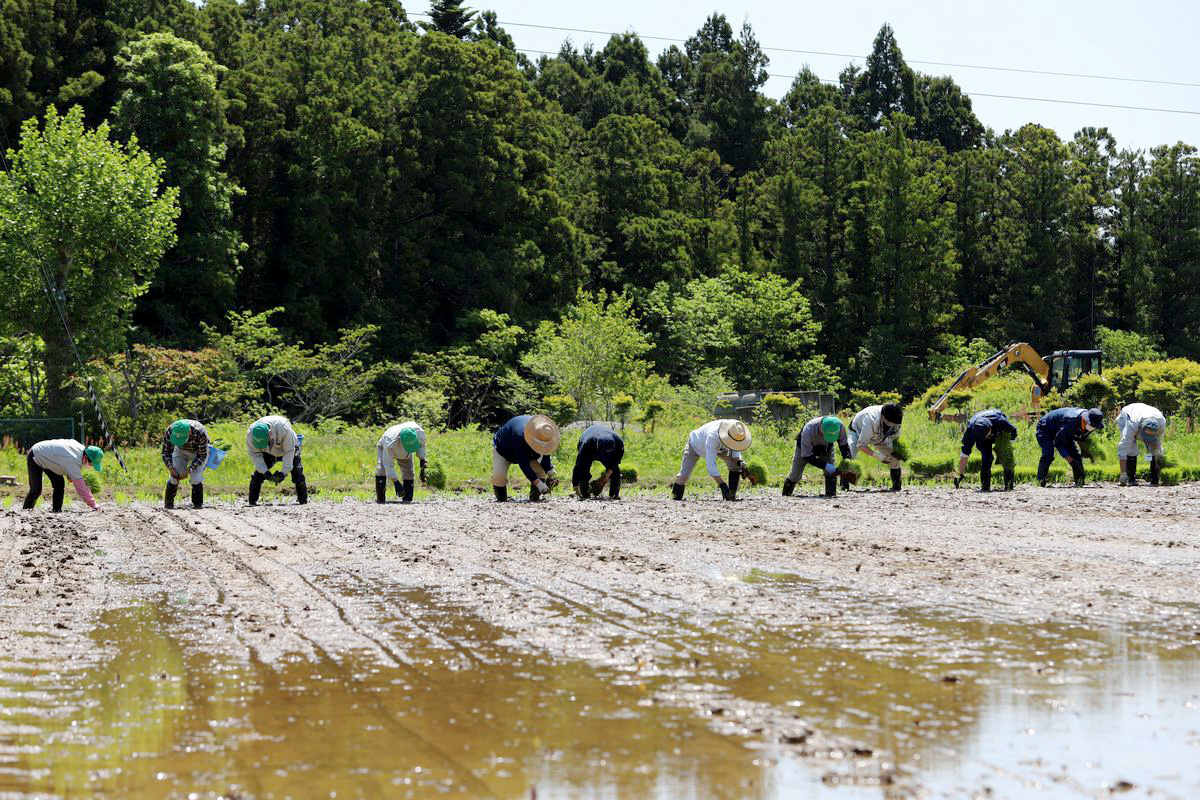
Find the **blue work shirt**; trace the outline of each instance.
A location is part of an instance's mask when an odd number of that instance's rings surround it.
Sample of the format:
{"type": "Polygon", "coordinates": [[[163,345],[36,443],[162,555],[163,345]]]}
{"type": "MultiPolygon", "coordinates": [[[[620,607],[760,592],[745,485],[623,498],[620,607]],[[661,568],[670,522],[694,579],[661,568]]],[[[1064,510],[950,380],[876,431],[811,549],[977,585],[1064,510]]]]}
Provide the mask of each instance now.
{"type": "Polygon", "coordinates": [[[540,479],[530,466],[530,462],[540,460],[543,467],[548,473],[553,467],[550,457],[539,454],[530,447],[524,437],[524,431],[532,415],[517,415],[507,422],[494,434],[493,445],[497,453],[508,462],[516,464],[531,483],[540,479]]]}
{"type": "Polygon", "coordinates": [[[1018,431],[1004,413],[996,408],[978,412],[970,417],[962,438],[962,454],[969,456],[973,447],[979,447],[981,453],[989,455],[997,436],[1006,433],[1015,439],[1018,431]]]}
{"type": "Polygon", "coordinates": [[[1077,442],[1085,438],[1090,433],[1082,423],[1088,412],[1085,408],[1061,408],[1050,412],[1041,418],[1038,423],[1036,435],[1044,453],[1048,452],[1051,445],[1062,457],[1079,459],[1080,455],[1077,442]]]}
{"type": "Polygon", "coordinates": [[[624,447],[622,438],[609,426],[601,424],[594,424],[585,430],[578,443],[576,460],[572,476],[572,484],[578,484],[590,480],[590,471],[593,463],[598,460],[607,470],[619,471],[619,465],[623,457],[624,447]]]}

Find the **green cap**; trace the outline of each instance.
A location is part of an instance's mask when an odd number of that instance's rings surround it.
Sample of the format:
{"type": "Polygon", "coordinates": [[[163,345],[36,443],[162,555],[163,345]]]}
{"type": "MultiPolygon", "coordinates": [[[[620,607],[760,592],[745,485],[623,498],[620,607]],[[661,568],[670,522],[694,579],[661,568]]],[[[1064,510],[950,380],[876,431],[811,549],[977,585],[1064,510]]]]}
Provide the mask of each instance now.
{"type": "Polygon", "coordinates": [[[253,424],[250,428],[251,441],[254,447],[261,449],[266,449],[269,445],[270,429],[268,424],[260,421],[253,424]]]}
{"type": "Polygon", "coordinates": [[[821,430],[823,438],[826,442],[831,443],[838,440],[842,431],[842,424],[836,417],[830,416],[824,416],[821,421],[821,430]]]}
{"type": "Polygon", "coordinates": [[[180,419],[172,423],[169,429],[169,439],[172,444],[178,447],[182,447],[187,441],[191,433],[191,426],[188,421],[180,419]]]}
{"type": "Polygon", "coordinates": [[[420,440],[415,430],[411,428],[402,428],[399,435],[402,446],[405,452],[411,454],[417,452],[420,448],[420,440]]]}
{"type": "Polygon", "coordinates": [[[85,448],[85,455],[91,463],[96,471],[101,471],[101,463],[104,455],[101,448],[94,446],[89,446],[85,448]]]}

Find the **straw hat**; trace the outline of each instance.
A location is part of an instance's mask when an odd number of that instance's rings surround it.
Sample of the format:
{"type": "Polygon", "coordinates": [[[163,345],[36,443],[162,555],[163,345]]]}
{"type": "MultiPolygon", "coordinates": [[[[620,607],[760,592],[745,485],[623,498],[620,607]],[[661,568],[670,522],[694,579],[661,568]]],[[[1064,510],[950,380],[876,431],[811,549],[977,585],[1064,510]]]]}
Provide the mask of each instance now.
{"type": "Polygon", "coordinates": [[[526,424],[523,435],[526,442],[538,455],[549,455],[558,449],[561,437],[560,431],[554,421],[544,415],[533,415],[526,424]]]}
{"type": "Polygon", "coordinates": [[[752,440],[750,431],[745,424],[737,420],[722,420],[718,430],[718,435],[722,445],[733,451],[743,451],[750,447],[752,440]]]}

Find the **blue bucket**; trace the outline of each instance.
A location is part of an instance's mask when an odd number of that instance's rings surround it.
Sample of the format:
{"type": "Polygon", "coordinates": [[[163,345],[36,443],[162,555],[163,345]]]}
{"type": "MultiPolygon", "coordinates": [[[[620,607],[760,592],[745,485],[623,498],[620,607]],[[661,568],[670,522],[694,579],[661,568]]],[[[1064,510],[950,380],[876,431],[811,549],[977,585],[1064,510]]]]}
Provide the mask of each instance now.
{"type": "Polygon", "coordinates": [[[206,469],[213,470],[218,468],[227,454],[227,451],[221,450],[214,446],[210,445],[208,449],[208,456],[206,465],[206,469]]]}

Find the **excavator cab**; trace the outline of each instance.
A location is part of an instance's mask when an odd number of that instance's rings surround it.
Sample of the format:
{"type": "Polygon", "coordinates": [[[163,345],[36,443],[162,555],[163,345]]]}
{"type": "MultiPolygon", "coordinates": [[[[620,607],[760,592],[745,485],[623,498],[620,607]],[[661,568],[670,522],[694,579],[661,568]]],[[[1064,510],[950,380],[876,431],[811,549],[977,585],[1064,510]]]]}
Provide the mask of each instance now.
{"type": "Polygon", "coordinates": [[[1099,350],[1060,350],[1050,354],[1046,359],[1049,370],[1049,383],[1051,389],[1064,392],[1068,389],[1083,375],[1093,373],[1098,374],[1102,372],[1103,351],[1099,350]]]}

